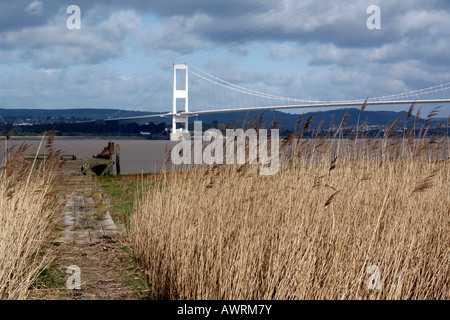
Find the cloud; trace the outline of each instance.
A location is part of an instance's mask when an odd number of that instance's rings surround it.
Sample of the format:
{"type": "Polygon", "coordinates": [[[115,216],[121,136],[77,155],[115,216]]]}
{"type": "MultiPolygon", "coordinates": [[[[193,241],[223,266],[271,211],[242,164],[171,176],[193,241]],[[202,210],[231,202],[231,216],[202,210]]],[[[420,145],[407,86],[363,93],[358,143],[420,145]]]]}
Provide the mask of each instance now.
{"type": "MultiPolygon", "coordinates": [[[[146,48],[150,51],[160,50],[184,54],[218,46],[228,47],[231,53],[244,54],[248,44],[256,42],[267,42],[271,58],[276,61],[294,58],[295,53],[289,46],[279,47],[288,41],[293,47],[314,43],[320,43],[344,50],[348,48],[379,48],[391,44],[395,45],[406,38],[430,37],[440,39],[450,33],[449,11],[436,8],[437,0],[426,2],[415,0],[407,2],[412,5],[405,8],[404,1],[396,0],[380,3],[382,14],[382,29],[373,31],[366,28],[367,6],[373,2],[365,0],[356,2],[347,0],[329,1],[322,0],[318,1],[308,0],[299,2],[292,0],[274,1],[238,0],[221,1],[195,0],[151,1],[111,1],[101,0],[95,2],[80,0],[79,5],[82,9],[83,26],[89,26],[90,21],[96,27],[102,27],[102,22],[109,23],[109,27],[117,36],[126,22],[110,20],[113,13],[130,11],[137,12],[141,15],[153,14],[157,22],[141,32],[135,44],[136,48],[146,48]],[[96,17],[85,21],[86,17],[92,17],[96,17]]],[[[49,0],[47,5],[54,10],[45,13],[46,20],[40,20],[41,27],[47,27],[56,21],[68,17],[56,0],[49,0]]],[[[27,10],[42,10],[42,2],[34,1],[28,4],[27,10]]],[[[328,59],[315,58],[313,63],[327,63],[328,59]]],[[[25,23],[23,27],[15,32],[29,32],[25,23]]],[[[12,36],[7,33],[2,38],[12,36]]]]}
{"type": "Polygon", "coordinates": [[[28,14],[33,15],[41,15],[43,11],[43,3],[40,1],[38,0],[34,0],[36,1],[31,2],[25,10],[28,14]]]}
{"type": "Polygon", "coordinates": [[[298,58],[301,54],[301,50],[292,46],[284,44],[272,44],[268,46],[269,55],[268,53],[268,55],[270,59],[275,61],[294,60],[298,58]]]}
{"type": "Polygon", "coordinates": [[[139,30],[140,18],[133,10],[113,12],[107,19],[97,22],[94,15],[85,15],[82,19],[82,30],[67,30],[66,25],[67,15],[61,15],[56,17],[46,25],[33,27],[26,27],[20,30],[6,32],[0,35],[0,49],[15,51],[8,56],[14,60],[17,56],[22,57],[22,62],[31,62],[35,68],[54,68],[67,67],[79,64],[97,64],[123,55],[126,40],[139,30]]]}
{"type": "MultiPolygon", "coordinates": [[[[84,107],[101,108],[115,108],[157,111],[167,111],[166,103],[144,101],[147,96],[148,90],[153,90],[158,84],[154,84],[154,79],[144,76],[135,76],[125,79],[117,73],[107,68],[98,67],[94,72],[90,67],[74,73],[59,69],[39,69],[24,73],[9,74],[0,77],[0,93],[2,97],[0,108],[80,108],[84,107]]],[[[159,101],[164,101],[171,90],[152,96],[159,101]]]]}
{"type": "MultiPolygon", "coordinates": [[[[16,78],[9,79],[19,87],[21,82],[44,92],[55,92],[71,96],[74,89],[61,84],[72,68],[97,70],[89,77],[70,78],[71,85],[85,90],[86,94],[78,90],[78,97],[84,97],[86,104],[95,103],[93,82],[103,100],[114,104],[121,100],[117,95],[126,78],[127,96],[137,91],[143,81],[132,72],[152,77],[164,67],[169,69],[172,61],[194,61],[212,73],[236,83],[257,90],[285,96],[332,99],[339,97],[373,96],[410,90],[450,81],[450,3],[442,0],[379,0],[375,1],[325,0],[230,0],[222,1],[200,0],[142,1],[99,0],[95,1],[77,0],[76,4],[81,8],[82,30],[70,30],[66,28],[67,4],[57,0],[7,0],[0,2],[0,71],[8,69],[16,78]],[[367,6],[377,4],[381,7],[382,30],[367,30],[367,6]],[[83,81],[88,81],[92,86],[85,87],[83,81]]],[[[17,93],[10,84],[1,93],[2,100],[17,93]]]]}

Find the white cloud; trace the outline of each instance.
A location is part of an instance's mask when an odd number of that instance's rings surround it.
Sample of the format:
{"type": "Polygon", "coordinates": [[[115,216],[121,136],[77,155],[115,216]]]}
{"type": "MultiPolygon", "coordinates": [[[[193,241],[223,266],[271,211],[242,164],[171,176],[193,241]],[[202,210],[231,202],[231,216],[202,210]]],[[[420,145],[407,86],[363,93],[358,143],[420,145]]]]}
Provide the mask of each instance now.
{"type": "Polygon", "coordinates": [[[292,60],[299,58],[300,55],[301,57],[301,50],[291,45],[283,44],[272,44],[268,46],[269,56],[269,58],[275,61],[292,60]]]}
{"type": "Polygon", "coordinates": [[[29,4],[25,10],[28,14],[33,15],[41,15],[43,11],[43,5],[42,1],[36,0],[29,4]]]}
{"type": "MultiPolygon", "coordinates": [[[[31,64],[35,74],[27,80],[26,71],[20,81],[11,81],[24,89],[26,84],[44,92],[55,90],[61,95],[71,96],[70,88],[59,83],[68,66],[93,65],[104,71],[88,79],[80,77],[71,85],[79,88],[78,96],[92,106],[93,101],[114,104],[121,99],[118,95],[125,81],[129,91],[122,94],[130,97],[136,91],[133,86],[140,87],[139,78],[128,74],[113,75],[105,71],[105,64],[112,61],[118,69],[144,70],[141,65],[152,59],[157,71],[163,63],[168,70],[174,60],[180,59],[184,62],[193,57],[211,73],[256,90],[289,97],[331,98],[389,94],[450,81],[450,7],[441,0],[402,0],[378,1],[382,16],[382,30],[370,30],[366,29],[367,5],[374,4],[372,0],[351,1],[347,0],[307,0],[303,1],[287,0],[274,1],[242,0],[213,1],[205,0],[141,1],[79,0],[77,4],[81,7],[83,29],[75,31],[67,30],[64,4],[56,0],[45,0],[45,11],[41,0],[9,0],[0,3],[0,69],[6,65],[12,70],[15,65],[31,64]],[[16,8],[13,20],[3,9],[6,3],[16,8]],[[134,52],[141,60],[123,59],[134,52]],[[206,65],[211,56],[222,63],[206,65]],[[95,84],[95,88],[83,86],[84,80],[95,84]]],[[[2,100],[17,90],[6,83],[0,95],[2,100]]],[[[150,78],[155,75],[145,70],[150,78]]]]}
{"type": "Polygon", "coordinates": [[[7,31],[0,36],[0,48],[18,51],[14,56],[23,56],[25,62],[31,61],[36,68],[48,68],[70,66],[81,64],[97,64],[115,58],[123,56],[125,43],[130,38],[140,29],[140,18],[133,10],[125,10],[113,13],[103,21],[97,22],[93,16],[85,15],[83,22],[83,28],[79,30],[68,30],[65,25],[66,15],[59,15],[46,25],[34,27],[26,27],[20,30],[7,31]]]}

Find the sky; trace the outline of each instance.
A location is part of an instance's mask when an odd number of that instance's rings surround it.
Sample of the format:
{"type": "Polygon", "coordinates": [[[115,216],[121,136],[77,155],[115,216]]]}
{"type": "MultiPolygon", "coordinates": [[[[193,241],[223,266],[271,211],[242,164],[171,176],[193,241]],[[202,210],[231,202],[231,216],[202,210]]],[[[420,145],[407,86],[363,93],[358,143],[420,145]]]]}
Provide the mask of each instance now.
{"type": "MultiPolygon", "coordinates": [[[[450,82],[450,1],[442,0],[232,0],[175,0],[157,1],[131,0],[127,1],[109,0],[88,1],[84,0],[0,0],[0,108],[109,108],[144,111],[170,111],[172,99],[171,84],[173,63],[186,63],[239,86],[274,95],[302,99],[335,100],[374,97],[416,90],[450,82]],[[380,29],[368,29],[367,20],[372,16],[366,10],[371,4],[380,7],[380,29]],[[66,13],[70,4],[80,7],[80,29],[69,29],[66,22],[71,19],[73,12],[66,13]]],[[[390,106],[371,109],[404,110],[410,106],[396,107],[390,106]]],[[[441,108],[441,116],[449,116],[449,104],[441,108]]],[[[213,96],[215,91],[204,86],[203,95],[213,96]]]]}

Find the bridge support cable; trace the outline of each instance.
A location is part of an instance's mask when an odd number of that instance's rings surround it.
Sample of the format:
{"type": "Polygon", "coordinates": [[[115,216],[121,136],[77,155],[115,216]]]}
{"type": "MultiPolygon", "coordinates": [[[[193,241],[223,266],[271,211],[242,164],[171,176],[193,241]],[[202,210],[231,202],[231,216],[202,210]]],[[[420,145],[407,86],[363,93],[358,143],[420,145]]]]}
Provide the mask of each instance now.
{"type": "Polygon", "coordinates": [[[289,98],[278,95],[269,94],[243,87],[221,79],[195,67],[191,66],[195,71],[189,69],[187,64],[179,64],[173,63],[173,79],[172,112],[143,116],[109,119],[104,121],[134,120],[161,117],[172,118],[172,125],[171,140],[183,140],[184,133],[188,133],[188,117],[206,114],[291,109],[326,108],[359,107],[364,103],[368,106],[424,104],[450,104],[450,82],[422,89],[395,94],[364,99],[343,100],[333,101],[289,98]],[[176,73],[180,70],[184,70],[185,76],[178,79],[176,73]],[[178,124],[184,124],[184,128],[179,128],[178,124]],[[194,77],[189,77],[189,73],[194,77]]]}

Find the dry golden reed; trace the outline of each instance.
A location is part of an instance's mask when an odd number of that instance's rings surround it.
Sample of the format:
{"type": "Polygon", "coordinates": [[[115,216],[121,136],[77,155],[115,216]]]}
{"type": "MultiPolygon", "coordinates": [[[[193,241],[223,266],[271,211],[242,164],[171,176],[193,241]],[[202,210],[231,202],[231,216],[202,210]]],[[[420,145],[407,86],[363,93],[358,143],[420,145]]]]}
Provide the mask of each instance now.
{"type": "MultiPolygon", "coordinates": [[[[153,185],[144,186],[133,215],[129,235],[134,253],[159,298],[176,299],[449,299],[450,281],[450,166],[446,150],[449,143],[446,136],[434,144],[428,144],[426,136],[406,143],[408,138],[384,137],[380,139],[365,138],[356,144],[344,139],[320,139],[296,140],[288,136],[291,142],[281,153],[283,166],[275,176],[260,176],[257,167],[247,165],[236,168],[224,166],[199,170],[166,173],[153,185]],[[369,287],[372,265],[380,271],[379,288],[369,287]]],[[[384,132],[394,133],[395,123],[384,132]]],[[[302,136],[304,132],[299,126],[298,133],[302,136]]]]}
{"type": "MultiPolygon", "coordinates": [[[[8,158],[8,162],[0,167],[0,300],[8,299],[12,300],[21,299],[26,299],[30,291],[31,286],[40,272],[45,266],[47,254],[42,249],[47,242],[51,227],[52,217],[56,211],[55,202],[52,196],[52,184],[53,178],[52,171],[55,164],[54,157],[50,156],[45,163],[41,163],[38,168],[35,163],[27,162],[22,157],[27,148],[23,145],[12,158],[8,158]]],[[[7,154],[13,152],[9,149],[7,154]]]]}

